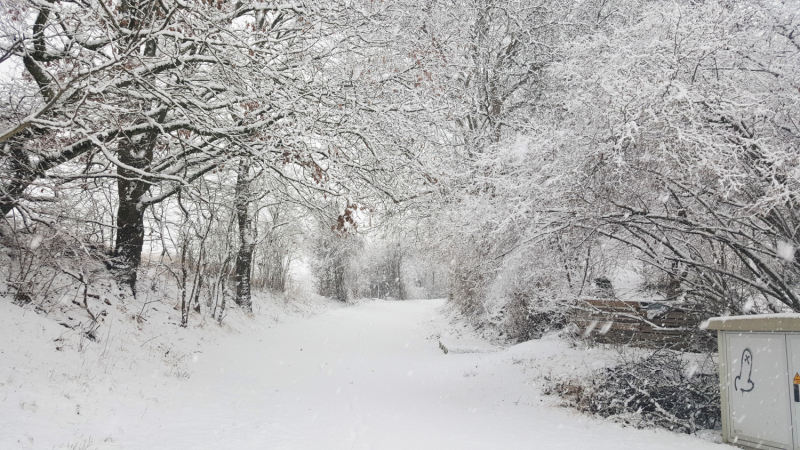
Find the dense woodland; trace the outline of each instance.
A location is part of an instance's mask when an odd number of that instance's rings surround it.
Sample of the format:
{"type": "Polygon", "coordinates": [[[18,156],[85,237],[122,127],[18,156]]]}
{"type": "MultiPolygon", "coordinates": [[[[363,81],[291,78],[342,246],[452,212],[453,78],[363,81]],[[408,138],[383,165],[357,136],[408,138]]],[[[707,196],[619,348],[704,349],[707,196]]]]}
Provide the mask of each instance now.
{"type": "Polygon", "coordinates": [[[18,301],[33,301],[41,282],[36,273],[22,273],[25,259],[41,259],[35,270],[56,269],[88,285],[80,264],[105,263],[121,286],[135,294],[140,271],[152,265],[172,271],[183,292],[210,290],[235,278],[235,302],[246,306],[252,286],[283,290],[290,263],[304,251],[313,260],[321,292],[343,299],[355,295],[406,297],[407,276],[400,276],[403,252],[442,264],[451,296],[469,312],[490,312],[489,300],[549,301],[582,297],[594,281],[628,264],[663,300],[700,303],[713,313],[799,309],[795,252],[798,123],[791,113],[800,96],[796,5],[785,2],[550,2],[478,1],[456,2],[319,2],[291,5],[275,3],[53,2],[10,1],[2,5],[2,188],[3,236],[17,258],[10,285],[18,301]],[[370,229],[375,236],[366,243],[358,231],[370,229]]]}
{"type": "Polygon", "coordinates": [[[98,289],[118,289],[121,296],[177,304],[185,327],[198,312],[221,322],[229,306],[251,309],[252,290],[286,290],[296,266],[307,266],[320,294],[338,299],[447,297],[462,316],[515,342],[568,326],[580,299],[601,296],[649,300],[695,313],[699,319],[716,315],[800,311],[800,2],[771,0],[392,0],[242,1],[150,0],[4,0],[0,6],[0,241],[4,252],[7,299],[49,314],[68,307],[84,310],[93,327],[103,308],[98,289]]]}

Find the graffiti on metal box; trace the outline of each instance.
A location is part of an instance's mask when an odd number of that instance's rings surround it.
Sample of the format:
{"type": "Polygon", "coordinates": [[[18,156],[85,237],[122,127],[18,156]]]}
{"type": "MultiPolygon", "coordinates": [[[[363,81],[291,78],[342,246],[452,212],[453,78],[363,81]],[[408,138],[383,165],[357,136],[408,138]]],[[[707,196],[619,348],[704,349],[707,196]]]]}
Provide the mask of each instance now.
{"type": "Polygon", "coordinates": [[[743,393],[752,391],[755,386],[751,378],[753,362],[753,356],[751,351],[749,348],[745,348],[742,354],[741,359],[740,374],[734,378],[734,386],[736,391],[740,391],[743,393]]]}

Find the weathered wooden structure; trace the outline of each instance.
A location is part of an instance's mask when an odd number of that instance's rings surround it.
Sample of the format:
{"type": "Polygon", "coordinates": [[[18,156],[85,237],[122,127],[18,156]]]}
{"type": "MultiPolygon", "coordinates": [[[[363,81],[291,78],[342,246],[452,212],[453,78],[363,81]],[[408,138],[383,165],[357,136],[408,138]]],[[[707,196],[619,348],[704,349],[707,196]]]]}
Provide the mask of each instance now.
{"type": "Polygon", "coordinates": [[[701,314],[688,310],[656,302],[593,298],[586,298],[578,302],[573,319],[583,338],[591,342],[606,344],[624,344],[642,347],[657,348],[665,347],[680,350],[693,350],[714,344],[708,341],[713,338],[698,328],[703,319],[701,314]]]}

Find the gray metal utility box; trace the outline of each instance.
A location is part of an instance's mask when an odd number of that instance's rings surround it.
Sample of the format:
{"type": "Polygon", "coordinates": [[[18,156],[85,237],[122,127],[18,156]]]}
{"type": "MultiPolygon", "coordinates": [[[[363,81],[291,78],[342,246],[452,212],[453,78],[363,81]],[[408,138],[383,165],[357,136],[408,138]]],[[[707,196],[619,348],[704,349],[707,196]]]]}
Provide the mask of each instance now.
{"type": "Polygon", "coordinates": [[[718,331],[719,343],[719,366],[721,390],[722,432],[724,442],[734,444],[744,448],[765,449],[800,450],[800,314],[770,314],[764,315],[723,317],[710,319],[707,329],[718,331]]]}

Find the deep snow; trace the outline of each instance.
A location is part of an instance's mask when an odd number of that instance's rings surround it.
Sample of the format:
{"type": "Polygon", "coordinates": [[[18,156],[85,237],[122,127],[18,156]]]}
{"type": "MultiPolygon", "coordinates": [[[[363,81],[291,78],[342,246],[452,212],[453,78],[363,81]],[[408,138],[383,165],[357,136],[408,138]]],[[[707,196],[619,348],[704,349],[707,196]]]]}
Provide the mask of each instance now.
{"type": "MultiPolygon", "coordinates": [[[[314,317],[286,316],[277,324],[253,318],[244,332],[218,331],[193,352],[184,352],[186,365],[177,365],[172,373],[157,370],[162,361],[146,362],[145,356],[122,352],[140,345],[120,346],[116,355],[107,351],[103,358],[119,358],[113,365],[100,358],[83,358],[84,365],[94,361],[95,369],[71,367],[75,360],[68,351],[54,351],[52,322],[29,312],[27,317],[36,331],[28,337],[0,332],[0,449],[30,448],[109,449],[459,449],[712,449],[733,448],[662,430],[636,430],[553,406],[554,399],[540,396],[539,377],[547,371],[582,370],[574,365],[579,352],[557,338],[534,341],[491,353],[442,353],[437,339],[446,325],[439,300],[397,302],[371,301],[350,307],[331,309],[314,317]]],[[[2,301],[3,326],[21,309],[2,301]]],[[[187,330],[179,339],[197,339],[200,334],[187,330]]]]}

